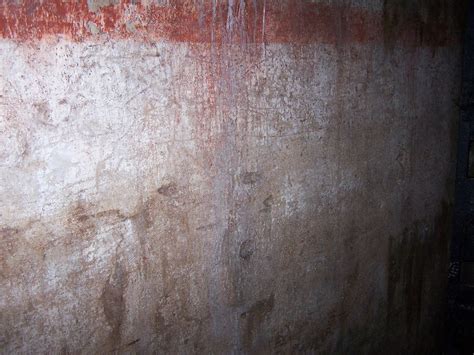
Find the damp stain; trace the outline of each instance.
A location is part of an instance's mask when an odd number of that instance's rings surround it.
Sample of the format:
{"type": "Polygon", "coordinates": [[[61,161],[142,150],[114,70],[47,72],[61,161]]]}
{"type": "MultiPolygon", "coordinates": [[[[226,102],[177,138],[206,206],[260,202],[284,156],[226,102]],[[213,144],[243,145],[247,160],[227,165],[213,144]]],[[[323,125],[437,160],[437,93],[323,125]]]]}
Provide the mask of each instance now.
{"type": "Polygon", "coordinates": [[[245,185],[253,185],[260,181],[262,177],[262,174],[258,172],[254,172],[253,171],[249,172],[245,172],[243,175],[242,173],[242,183],[245,185]]]}
{"type": "Polygon", "coordinates": [[[239,257],[245,261],[249,261],[254,252],[255,248],[255,244],[253,240],[246,240],[241,243],[239,250],[239,257]]]}
{"type": "Polygon", "coordinates": [[[265,320],[272,312],[274,308],[275,302],[275,298],[274,293],[271,293],[269,297],[260,300],[255,303],[245,312],[241,313],[240,317],[243,323],[242,343],[247,350],[251,350],[257,337],[257,334],[261,328],[265,320]]]}
{"type": "MultiPolygon", "coordinates": [[[[436,328],[430,329],[429,325],[422,323],[422,320],[431,319],[438,316],[441,321],[442,315],[434,313],[434,310],[443,310],[445,284],[443,280],[447,280],[447,271],[448,267],[447,252],[450,218],[450,208],[447,203],[443,203],[440,211],[434,222],[430,221],[417,221],[405,229],[401,235],[389,237],[389,256],[387,268],[388,277],[387,294],[387,312],[386,323],[388,343],[398,347],[402,346],[401,350],[409,352],[423,352],[426,346],[427,338],[432,345],[439,342],[440,329],[436,328]],[[407,339],[406,344],[397,344],[397,339],[402,338],[407,339]]],[[[430,324],[442,324],[442,322],[434,322],[430,324]]]]}
{"type": "Polygon", "coordinates": [[[158,188],[157,191],[160,195],[163,195],[167,197],[171,197],[177,195],[178,193],[178,187],[176,183],[172,182],[163,185],[158,188]]]}
{"type": "Polygon", "coordinates": [[[404,45],[406,42],[413,46],[421,46],[434,47],[447,45],[457,33],[461,33],[464,28],[462,18],[465,11],[467,2],[463,0],[454,3],[448,0],[384,0],[383,5],[383,41],[386,48],[392,48],[396,45],[404,45]]]}
{"type": "Polygon", "coordinates": [[[105,317],[108,324],[111,328],[110,341],[115,344],[120,343],[121,335],[121,330],[126,314],[126,310],[125,293],[128,281],[127,280],[127,275],[125,267],[117,260],[114,266],[114,268],[109,278],[106,282],[102,291],[101,300],[105,317]]]}

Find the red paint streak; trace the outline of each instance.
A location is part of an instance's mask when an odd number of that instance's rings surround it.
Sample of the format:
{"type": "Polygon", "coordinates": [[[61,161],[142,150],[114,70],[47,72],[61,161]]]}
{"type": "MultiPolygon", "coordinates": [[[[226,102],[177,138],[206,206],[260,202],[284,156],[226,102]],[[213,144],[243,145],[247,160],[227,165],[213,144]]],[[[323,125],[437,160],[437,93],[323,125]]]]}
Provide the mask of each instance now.
{"type": "MultiPolygon", "coordinates": [[[[233,14],[234,26],[230,28],[232,23],[228,21],[228,1],[216,0],[219,5],[213,10],[211,1],[204,0],[205,5],[200,6],[193,0],[170,0],[168,5],[143,5],[141,1],[123,0],[117,5],[104,6],[93,13],[88,7],[87,0],[24,0],[20,2],[11,0],[4,0],[0,5],[0,37],[21,41],[36,40],[52,36],[61,35],[76,41],[82,41],[97,38],[98,34],[91,33],[90,26],[100,31],[100,35],[112,38],[130,38],[147,41],[167,41],[197,43],[214,43],[218,45],[226,43],[292,43],[296,44],[319,43],[337,44],[344,43],[367,43],[384,41],[384,22],[382,13],[359,8],[313,3],[303,0],[246,0],[244,10],[234,5],[233,14]]],[[[397,37],[409,42],[419,41],[420,26],[416,19],[412,19],[403,25],[397,37]]],[[[440,35],[432,37],[431,45],[444,45],[449,36],[445,34],[447,30],[443,23],[440,27],[440,35]]]]}

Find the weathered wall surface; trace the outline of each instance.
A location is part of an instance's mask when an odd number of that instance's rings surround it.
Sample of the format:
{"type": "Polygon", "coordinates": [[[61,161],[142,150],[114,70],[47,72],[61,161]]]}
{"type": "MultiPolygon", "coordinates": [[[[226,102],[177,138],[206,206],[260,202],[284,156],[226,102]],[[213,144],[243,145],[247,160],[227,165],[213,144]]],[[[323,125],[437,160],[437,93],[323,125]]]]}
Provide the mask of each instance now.
{"type": "Polygon", "coordinates": [[[212,1],[141,1],[83,0],[78,2],[17,0],[0,2],[0,346],[3,353],[189,353],[326,352],[427,351],[436,344],[443,305],[452,175],[460,57],[459,30],[460,6],[452,1],[309,1],[244,0],[212,1]]]}

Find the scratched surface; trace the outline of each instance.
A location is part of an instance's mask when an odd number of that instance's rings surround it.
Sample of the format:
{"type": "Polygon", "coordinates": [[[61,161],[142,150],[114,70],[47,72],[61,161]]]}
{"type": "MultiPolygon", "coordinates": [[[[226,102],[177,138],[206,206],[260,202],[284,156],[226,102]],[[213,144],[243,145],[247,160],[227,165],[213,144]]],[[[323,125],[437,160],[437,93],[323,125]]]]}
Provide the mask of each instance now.
{"type": "Polygon", "coordinates": [[[69,2],[4,1],[0,3],[0,277],[0,348],[2,353],[312,353],[411,352],[429,352],[439,339],[446,265],[458,91],[460,55],[458,9],[440,0],[438,11],[424,1],[388,6],[379,1],[299,1],[295,3],[271,1],[89,1],[69,2]]]}

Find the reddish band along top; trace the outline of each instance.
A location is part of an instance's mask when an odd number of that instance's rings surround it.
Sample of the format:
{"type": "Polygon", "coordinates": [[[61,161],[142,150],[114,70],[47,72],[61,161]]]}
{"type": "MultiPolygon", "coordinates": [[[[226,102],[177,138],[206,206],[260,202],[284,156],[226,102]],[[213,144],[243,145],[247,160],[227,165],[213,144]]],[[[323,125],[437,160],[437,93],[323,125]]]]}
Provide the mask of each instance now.
{"type": "Polygon", "coordinates": [[[361,43],[389,41],[407,44],[437,46],[447,44],[456,38],[458,32],[453,25],[455,10],[447,6],[437,10],[413,7],[410,11],[394,6],[380,10],[330,4],[326,1],[290,0],[95,0],[4,0],[0,4],[0,37],[22,41],[31,41],[58,35],[66,36],[75,41],[84,41],[101,35],[116,38],[130,38],[148,41],[157,41],[161,40],[196,43],[293,43],[297,44],[314,43],[361,43]]]}

